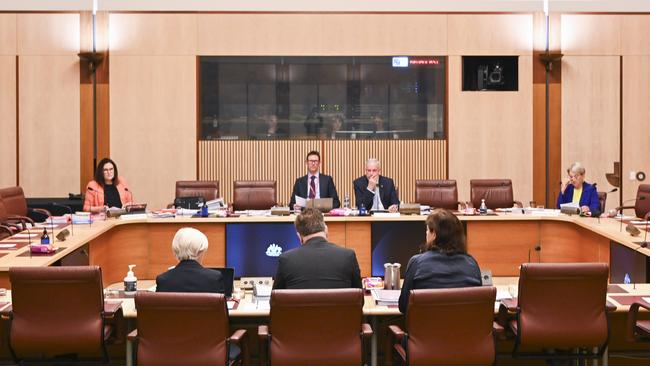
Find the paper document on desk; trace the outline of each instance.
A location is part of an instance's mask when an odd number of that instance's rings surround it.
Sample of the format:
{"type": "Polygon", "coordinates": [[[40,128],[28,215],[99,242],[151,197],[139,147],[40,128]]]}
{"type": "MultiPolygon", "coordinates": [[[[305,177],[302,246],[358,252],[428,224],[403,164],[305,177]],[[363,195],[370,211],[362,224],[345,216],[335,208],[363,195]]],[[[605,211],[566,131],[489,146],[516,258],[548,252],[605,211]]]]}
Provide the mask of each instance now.
{"type": "Polygon", "coordinates": [[[646,303],[650,304],[650,297],[642,297],[642,301],[643,299],[646,303]]]}
{"type": "Polygon", "coordinates": [[[650,222],[648,221],[633,220],[630,222],[634,225],[648,225],[650,222]]]}
{"type": "MultiPolygon", "coordinates": [[[[306,207],[306,199],[297,195],[295,197],[295,204],[300,206],[301,207],[306,207]]],[[[292,209],[294,208],[289,208],[292,209]]]]}
{"type": "Polygon", "coordinates": [[[498,301],[506,299],[512,299],[512,297],[509,291],[509,289],[505,289],[497,288],[496,300],[498,301]]]}
{"type": "Polygon", "coordinates": [[[384,306],[394,305],[398,305],[398,301],[400,296],[401,291],[399,290],[372,289],[371,290],[371,294],[377,305],[384,306]]]}

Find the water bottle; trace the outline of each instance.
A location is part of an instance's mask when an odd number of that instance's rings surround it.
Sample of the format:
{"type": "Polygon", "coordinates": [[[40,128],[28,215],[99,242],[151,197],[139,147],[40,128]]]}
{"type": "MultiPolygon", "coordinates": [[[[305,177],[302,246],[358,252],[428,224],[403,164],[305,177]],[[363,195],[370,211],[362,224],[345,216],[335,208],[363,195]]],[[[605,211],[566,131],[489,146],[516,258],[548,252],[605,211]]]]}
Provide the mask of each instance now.
{"type": "Polygon", "coordinates": [[[344,208],[349,209],[350,207],[350,201],[349,194],[347,193],[345,193],[343,205],[344,208]]]}
{"type": "Polygon", "coordinates": [[[49,245],[50,243],[50,239],[46,228],[44,228],[43,233],[40,239],[40,243],[43,245],[49,245]]]}
{"type": "Polygon", "coordinates": [[[485,201],[485,199],[483,199],[482,198],[481,203],[479,210],[479,214],[482,215],[486,215],[488,210],[485,201]]]}
{"type": "Polygon", "coordinates": [[[392,288],[393,289],[398,291],[401,287],[400,281],[401,277],[400,273],[401,265],[400,263],[394,263],[392,266],[392,277],[391,279],[393,283],[392,288]]]}
{"type": "Polygon", "coordinates": [[[625,283],[623,284],[629,284],[631,283],[631,279],[629,273],[625,273],[623,282],[625,283]]]}
{"type": "Polygon", "coordinates": [[[384,266],[384,289],[390,290],[393,289],[393,272],[392,267],[394,266],[390,263],[385,263],[384,266]]]}
{"type": "Polygon", "coordinates": [[[204,202],[200,212],[201,217],[208,217],[208,207],[206,202],[204,202]]]}
{"type": "Polygon", "coordinates": [[[364,204],[361,204],[359,211],[359,216],[365,216],[367,215],[367,211],[364,204]]]}

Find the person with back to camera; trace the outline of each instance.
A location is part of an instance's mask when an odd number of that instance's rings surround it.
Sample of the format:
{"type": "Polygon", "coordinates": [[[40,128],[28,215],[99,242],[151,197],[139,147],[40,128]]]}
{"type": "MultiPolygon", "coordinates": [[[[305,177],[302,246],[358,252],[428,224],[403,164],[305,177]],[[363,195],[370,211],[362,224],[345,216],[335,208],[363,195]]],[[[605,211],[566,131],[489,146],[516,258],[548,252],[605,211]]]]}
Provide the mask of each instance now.
{"type": "Polygon", "coordinates": [[[173,239],[172,244],[172,250],[174,255],[179,262],[175,267],[156,277],[156,292],[197,292],[224,293],[225,289],[224,281],[220,272],[207,268],[203,267],[201,263],[208,248],[208,240],[205,234],[198,230],[193,228],[186,227],[178,230],[173,239]]]}
{"type": "Polygon", "coordinates": [[[85,211],[94,213],[105,212],[108,208],[115,207],[120,208],[133,203],[133,196],[124,178],[118,175],[118,168],[114,161],[109,158],[104,158],[98,164],[94,175],[94,179],[87,184],[83,209],[85,211]]]}
{"type": "Polygon", "coordinates": [[[436,209],[426,218],[426,243],[421,254],[414,255],[408,262],[399,300],[399,311],[405,314],[407,309],[409,296],[412,289],[428,289],[482,286],[480,267],[475,259],[467,253],[466,240],[462,224],[456,216],[447,209],[436,209]]]}
{"type": "Polygon", "coordinates": [[[582,214],[594,216],[600,215],[600,203],[598,198],[598,194],[594,185],[585,182],[585,169],[580,162],[574,162],[567,170],[569,179],[563,185],[557,200],[556,208],[560,209],[560,204],[571,203],[579,204],[582,214]]]}
{"type": "Polygon", "coordinates": [[[359,265],[354,251],[329,242],[327,238],[327,227],[322,214],[318,209],[308,208],[296,217],[295,222],[296,231],[301,243],[300,247],[288,251],[280,255],[277,270],[274,278],[273,289],[321,289],[344,288],[362,288],[359,265]]]}

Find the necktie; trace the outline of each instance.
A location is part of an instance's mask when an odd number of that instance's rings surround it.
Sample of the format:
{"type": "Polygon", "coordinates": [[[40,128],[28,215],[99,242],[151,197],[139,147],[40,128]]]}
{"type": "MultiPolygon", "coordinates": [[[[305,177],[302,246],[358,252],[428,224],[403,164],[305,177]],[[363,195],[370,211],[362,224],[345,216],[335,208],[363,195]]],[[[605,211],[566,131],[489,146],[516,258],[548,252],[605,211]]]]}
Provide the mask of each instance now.
{"type": "Polygon", "coordinates": [[[381,202],[380,199],[379,187],[376,187],[375,189],[375,193],[373,201],[373,205],[372,210],[378,210],[381,208],[380,203],[381,202]]]}
{"type": "Polygon", "coordinates": [[[316,176],[311,176],[310,186],[309,197],[311,199],[315,199],[316,197],[316,191],[315,180],[316,176]]]}

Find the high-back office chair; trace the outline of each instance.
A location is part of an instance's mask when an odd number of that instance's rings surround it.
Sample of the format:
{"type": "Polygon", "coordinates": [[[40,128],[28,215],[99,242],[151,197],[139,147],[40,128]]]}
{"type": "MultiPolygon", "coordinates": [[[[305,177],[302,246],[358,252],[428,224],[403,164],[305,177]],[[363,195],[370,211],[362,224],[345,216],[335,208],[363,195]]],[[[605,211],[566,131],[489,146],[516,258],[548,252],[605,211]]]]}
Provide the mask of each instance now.
{"type": "Polygon", "coordinates": [[[175,188],[175,198],[186,197],[203,197],[205,201],[213,200],[219,198],[219,180],[214,180],[212,181],[176,181],[175,188]]]}
{"type": "Polygon", "coordinates": [[[22,188],[18,186],[14,187],[9,187],[0,189],[0,197],[2,197],[5,207],[9,215],[25,217],[29,217],[33,220],[39,221],[43,221],[51,216],[50,212],[44,209],[29,209],[27,205],[26,199],[22,188]]]}
{"type": "Polygon", "coordinates": [[[599,202],[600,210],[601,214],[605,212],[606,203],[607,199],[607,192],[602,191],[598,191],[597,193],[599,202]]]}
{"type": "Polygon", "coordinates": [[[3,225],[0,224],[0,240],[4,239],[13,235],[14,232],[13,231],[10,227],[3,225]]]}
{"type": "Polygon", "coordinates": [[[650,320],[644,319],[638,319],[638,313],[640,308],[650,311],[650,305],[644,301],[637,301],[631,305],[628,313],[628,317],[627,321],[628,327],[627,340],[630,342],[650,342],[650,320]]]}
{"type": "Polygon", "coordinates": [[[516,336],[513,356],[517,358],[569,359],[586,359],[601,358],[607,348],[609,331],[606,310],[606,297],[609,268],[606,263],[526,263],[521,265],[517,305],[509,309],[516,314],[516,319],[509,321],[507,325],[516,336]],[[581,350],[581,352],[555,353],[542,352],[547,349],[566,350],[581,350]]]}
{"type": "Polygon", "coordinates": [[[248,180],[244,181],[234,181],[234,187],[233,206],[235,210],[261,210],[268,209],[276,205],[277,201],[276,186],[276,180],[262,180],[258,181],[248,180]]]}
{"type": "Polygon", "coordinates": [[[369,325],[362,324],[363,316],[362,309],[364,299],[362,289],[331,289],[329,290],[273,290],[271,297],[271,305],[269,326],[259,326],[260,348],[260,365],[264,366],[268,357],[271,365],[296,366],[300,365],[323,366],[338,365],[343,366],[352,365],[357,366],[362,365],[365,353],[363,345],[365,340],[373,334],[369,325]]]}
{"type": "Polygon", "coordinates": [[[108,361],[106,342],[113,332],[113,328],[106,324],[106,319],[113,317],[119,308],[104,303],[101,269],[97,266],[81,266],[77,267],[13,267],[8,270],[12,288],[12,309],[10,315],[10,349],[16,362],[51,360],[82,361],[86,362],[90,360],[104,363],[108,361]]]}
{"type": "Polygon", "coordinates": [[[472,179],[470,182],[470,199],[474,208],[479,208],[481,204],[481,200],[485,199],[486,206],[490,209],[513,207],[515,204],[521,207],[521,202],[513,200],[513,190],[512,181],[509,179],[472,179]]]}
{"type": "Polygon", "coordinates": [[[10,215],[5,206],[2,198],[0,195],[0,224],[8,229],[13,233],[15,233],[26,228],[26,223],[33,223],[33,220],[27,217],[20,216],[14,215],[10,215]]]}
{"type": "Polygon", "coordinates": [[[389,328],[394,340],[393,347],[402,361],[409,365],[493,365],[495,360],[495,345],[493,332],[494,305],[496,294],[496,288],[488,286],[447,289],[411,290],[406,316],[406,333],[393,324],[389,328]],[[404,342],[408,347],[403,347],[404,342]]]}
{"type": "Polygon", "coordinates": [[[458,210],[458,195],[457,184],[455,180],[416,180],[415,187],[415,201],[420,204],[427,205],[433,208],[444,208],[452,210],[458,210]]]}
{"type": "Polygon", "coordinates": [[[229,337],[229,319],[224,294],[204,293],[165,293],[137,292],[135,299],[137,314],[137,330],[128,338],[137,340],[137,362],[138,366],[157,365],[178,365],[191,366],[240,364],[247,366],[249,362],[245,330],[237,330],[229,337]],[[237,347],[229,347],[231,343],[239,345],[241,352],[237,355],[229,353],[237,347]]]}
{"type": "Polygon", "coordinates": [[[624,206],[620,209],[634,209],[636,217],[640,218],[644,218],[647,213],[650,212],[650,184],[641,184],[638,188],[636,197],[636,201],[634,206],[624,206]],[[642,197],[646,197],[642,199],[642,197]]]}

